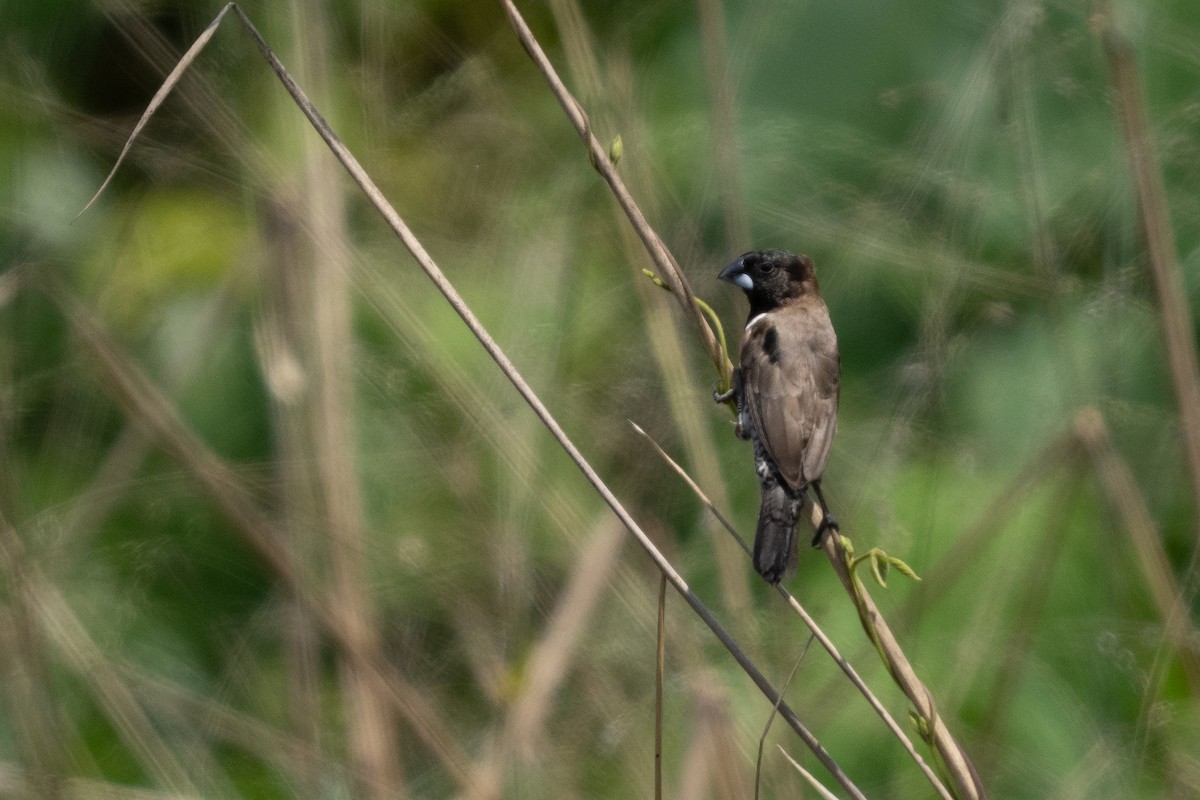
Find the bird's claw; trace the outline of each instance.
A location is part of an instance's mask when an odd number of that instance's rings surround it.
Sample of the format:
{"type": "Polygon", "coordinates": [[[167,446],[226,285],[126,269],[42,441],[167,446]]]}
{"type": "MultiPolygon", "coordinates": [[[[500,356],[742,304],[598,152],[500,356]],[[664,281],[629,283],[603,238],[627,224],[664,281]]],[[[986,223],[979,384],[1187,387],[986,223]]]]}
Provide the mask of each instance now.
{"type": "Polygon", "coordinates": [[[840,526],[836,519],[832,514],[824,513],[821,521],[818,525],[811,543],[813,548],[820,548],[826,531],[840,531],[840,526]]]}

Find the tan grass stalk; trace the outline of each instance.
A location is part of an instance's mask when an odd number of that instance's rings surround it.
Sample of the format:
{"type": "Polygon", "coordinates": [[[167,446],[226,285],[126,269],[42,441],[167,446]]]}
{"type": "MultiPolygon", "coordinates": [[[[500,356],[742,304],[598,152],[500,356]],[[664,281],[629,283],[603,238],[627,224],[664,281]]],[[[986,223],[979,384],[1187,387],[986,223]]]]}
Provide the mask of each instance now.
{"type": "Polygon", "coordinates": [[[1100,36],[1106,57],[1113,102],[1123,138],[1151,275],[1155,286],[1169,368],[1183,434],[1183,445],[1189,469],[1193,498],[1196,547],[1189,572],[1195,571],[1200,550],[1200,370],[1198,366],[1194,324],[1172,230],[1165,190],[1147,120],[1146,104],[1132,44],[1116,26],[1110,0],[1093,0],[1092,26],[1100,36]]]}
{"type": "Polygon", "coordinates": [[[695,326],[723,384],[727,385],[733,367],[703,314],[677,261],[652,227],[626,187],[606,149],[593,134],[587,114],[563,83],[512,0],[500,0],[521,43],[542,73],[587,149],[592,165],[604,179],[641,240],[645,248],[682,308],[684,314],[695,326]]]}
{"type": "MultiPolygon", "coordinates": [[[[954,738],[937,709],[934,697],[919,677],[863,583],[849,568],[848,556],[837,536],[826,536],[822,548],[846,590],[853,600],[861,622],[869,638],[873,641],[893,679],[913,705],[922,735],[937,753],[949,778],[954,796],[961,800],[987,797],[982,783],[970,759],[954,738]]],[[[808,503],[811,522],[816,530],[824,516],[818,506],[808,503]]]]}
{"type": "MultiPolygon", "coordinates": [[[[258,214],[265,253],[262,280],[265,307],[255,329],[255,348],[271,413],[273,449],[279,496],[279,523],[290,558],[297,563],[317,563],[316,534],[309,522],[318,518],[314,504],[313,479],[306,443],[304,403],[309,375],[303,360],[304,324],[308,320],[309,284],[300,274],[304,259],[300,227],[292,199],[280,197],[265,205],[258,214]]],[[[323,712],[318,696],[318,634],[316,621],[309,616],[302,601],[289,592],[284,598],[283,627],[288,713],[293,732],[314,749],[319,748],[323,712]]],[[[313,770],[314,761],[298,759],[290,771],[301,786],[314,793],[319,787],[319,776],[313,770]]]]}
{"type": "MultiPolygon", "coordinates": [[[[763,730],[758,742],[755,769],[754,794],[754,800],[760,800],[761,792],[761,775],[764,750],[767,737],[778,710],[774,707],[763,726],[763,730]]],[[[785,694],[792,684],[799,669],[805,658],[812,643],[815,638],[815,634],[811,634],[795,661],[782,689],[781,693],[785,694]]],[[[808,776],[811,780],[816,781],[812,776],[808,776]]]]}
{"type": "Polygon", "coordinates": [[[833,794],[815,779],[815,777],[802,766],[785,750],[780,745],[779,750],[787,760],[801,775],[812,788],[825,800],[837,800],[836,795],[833,794]]]}
{"type": "MultiPolygon", "coordinates": [[[[344,634],[355,656],[342,652],[339,669],[344,686],[345,718],[352,758],[369,778],[371,796],[378,800],[392,800],[405,794],[392,708],[379,696],[384,689],[371,673],[370,662],[383,659],[378,617],[369,591],[358,468],[354,455],[356,437],[353,419],[354,355],[352,341],[345,198],[335,167],[312,137],[304,137],[303,213],[317,253],[305,265],[311,278],[310,306],[303,312],[309,317],[312,372],[311,441],[318,479],[315,487],[328,540],[331,585],[328,599],[340,605],[336,613],[346,626],[344,634]]],[[[321,4],[294,3],[293,37],[307,83],[314,86],[318,99],[328,95],[325,77],[330,70],[326,32],[330,24],[321,4]]]]}
{"type": "Polygon", "coordinates": [[[713,796],[729,800],[748,800],[749,792],[743,777],[744,769],[738,749],[731,706],[733,702],[728,689],[709,671],[703,671],[692,683],[692,690],[697,734],[705,755],[708,776],[712,783],[713,796]]]}
{"type": "Polygon", "coordinates": [[[579,644],[588,631],[587,624],[598,607],[604,591],[619,564],[621,548],[625,540],[623,528],[606,515],[592,529],[591,536],[579,553],[572,571],[540,638],[525,661],[519,692],[512,701],[502,724],[494,733],[484,757],[475,769],[474,791],[468,797],[482,800],[503,797],[504,776],[517,760],[534,761],[545,744],[544,724],[552,709],[552,704],[576,657],[582,652],[579,644]]]}

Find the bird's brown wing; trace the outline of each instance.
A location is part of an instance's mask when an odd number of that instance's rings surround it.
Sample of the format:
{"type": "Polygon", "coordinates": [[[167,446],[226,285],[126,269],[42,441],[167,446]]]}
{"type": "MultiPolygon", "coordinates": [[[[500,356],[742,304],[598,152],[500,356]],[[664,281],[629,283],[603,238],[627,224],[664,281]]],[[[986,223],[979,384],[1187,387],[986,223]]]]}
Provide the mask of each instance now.
{"type": "Polygon", "coordinates": [[[745,402],[754,431],[782,479],[795,491],[820,478],[826,465],[836,426],[840,373],[840,364],[835,335],[824,303],[818,300],[789,305],[768,313],[747,328],[743,338],[740,356],[745,402]]]}

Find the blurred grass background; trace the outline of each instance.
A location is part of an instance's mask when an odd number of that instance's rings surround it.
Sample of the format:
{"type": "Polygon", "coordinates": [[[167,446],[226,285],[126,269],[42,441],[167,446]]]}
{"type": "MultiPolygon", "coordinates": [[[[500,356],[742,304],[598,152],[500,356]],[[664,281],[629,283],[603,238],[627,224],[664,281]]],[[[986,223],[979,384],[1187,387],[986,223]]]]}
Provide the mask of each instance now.
{"type": "MultiPolygon", "coordinates": [[[[652,785],[656,574],[326,152],[240,28],[228,21],[155,119],[98,205],[73,223],[167,71],[221,7],[213,3],[60,0],[2,6],[0,298],[0,670],[0,797],[650,797],[652,785]],[[141,369],[168,403],[121,393],[113,371],[141,369]],[[262,552],[279,547],[286,579],[262,552]]],[[[780,246],[812,255],[841,341],[844,375],[840,429],[825,487],[859,549],[880,545],[927,577],[919,586],[897,577],[876,597],[994,797],[1200,797],[1194,506],[1155,299],[1101,46],[1086,4],[1024,1],[995,4],[660,4],[551,1],[521,8],[605,141],[622,136],[621,175],[733,337],[746,307],[714,274],[745,249],[780,246]],[[1098,408],[1115,448],[1149,513],[1150,539],[1136,539],[1075,427],[1083,408],[1098,408]],[[1179,597],[1192,617],[1172,636],[1159,598],[1179,597]],[[1149,568],[1136,541],[1156,543],[1166,569],[1149,568]]],[[[648,261],[496,4],[247,3],[250,16],[588,457],[773,680],[782,683],[808,636],[626,421],[635,421],[665,445],[749,534],[758,504],[749,451],[709,399],[715,376],[667,297],[639,276],[648,261]]],[[[668,607],[665,769],[668,797],[751,797],[757,740],[771,708],[674,597],[668,607]]],[[[1117,22],[1134,43],[1190,300],[1200,271],[1200,6],[1168,1],[1117,2],[1117,22]]],[[[928,797],[928,785],[826,657],[809,653],[788,700],[870,797],[928,797]]],[[[792,588],[899,718],[906,713],[823,559],[804,553],[792,588]]],[[[807,765],[813,759],[781,728],[768,737],[763,797],[801,796],[807,789],[772,748],[777,741],[807,765]]]]}

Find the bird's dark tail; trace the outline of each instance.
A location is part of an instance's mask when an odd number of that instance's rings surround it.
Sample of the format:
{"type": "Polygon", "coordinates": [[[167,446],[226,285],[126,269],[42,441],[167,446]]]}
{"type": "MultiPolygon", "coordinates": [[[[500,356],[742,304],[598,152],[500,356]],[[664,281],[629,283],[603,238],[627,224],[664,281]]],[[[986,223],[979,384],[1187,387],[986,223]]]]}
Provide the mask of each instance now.
{"type": "Polygon", "coordinates": [[[772,482],[762,486],[761,505],[753,551],[755,568],[770,584],[777,584],[795,570],[796,558],[795,527],[803,501],[803,495],[793,496],[777,483],[772,482]]]}

